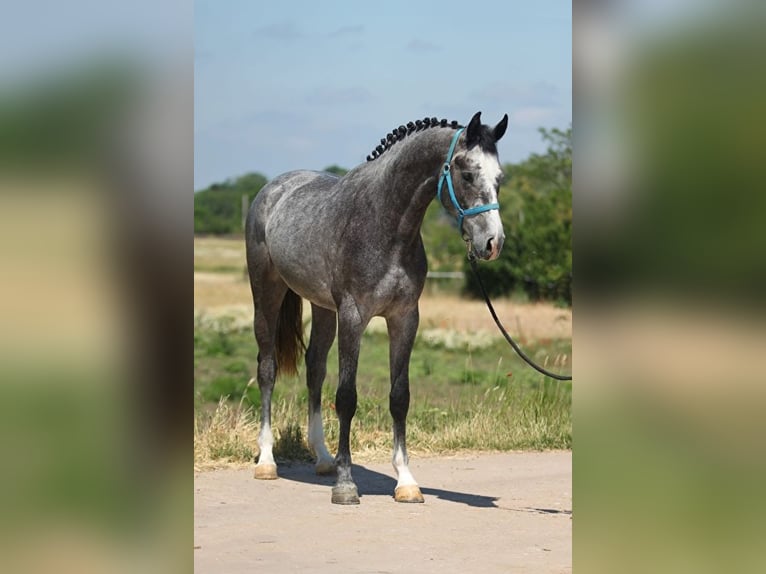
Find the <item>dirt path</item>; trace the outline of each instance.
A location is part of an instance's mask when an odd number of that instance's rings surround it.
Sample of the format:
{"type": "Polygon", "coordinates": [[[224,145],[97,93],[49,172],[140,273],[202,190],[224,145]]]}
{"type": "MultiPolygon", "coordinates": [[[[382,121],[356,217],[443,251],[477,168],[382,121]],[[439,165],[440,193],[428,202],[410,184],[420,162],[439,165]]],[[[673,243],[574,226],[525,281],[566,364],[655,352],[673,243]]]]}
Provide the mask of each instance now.
{"type": "Polygon", "coordinates": [[[255,481],[251,469],[200,472],[195,475],[195,572],[235,574],[241,572],[384,573],[513,572],[548,573],[571,572],[571,452],[532,453],[484,454],[468,457],[412,460],[411,469],[419,482],[426,500],[425,504],[396,504],[392,497],[395,481],[390,463],[356,464],[353,471],[361,498],[359,506],[339,506],[330,504],[331,479],[316,477],[310,464],[281,465],[279,481],[255,481]]]}

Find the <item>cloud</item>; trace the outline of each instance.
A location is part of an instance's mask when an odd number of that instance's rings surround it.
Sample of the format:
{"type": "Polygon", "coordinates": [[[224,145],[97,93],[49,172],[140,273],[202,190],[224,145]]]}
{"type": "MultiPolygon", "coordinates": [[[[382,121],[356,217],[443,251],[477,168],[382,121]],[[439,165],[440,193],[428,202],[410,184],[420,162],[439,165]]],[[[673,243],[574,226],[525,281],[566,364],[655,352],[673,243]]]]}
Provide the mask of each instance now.
{"type": "Polygon", "coordinates": [[[339,28],[330,33],[329,37],[333,38],[353,36],[361,34],[365,29],[364,25],[359,24],[357,25],[346,25],[339,28]]]}
{"type": "Polygon", "coordinates": [[[516,110],[510,114],[509,120],[512,125],[526,127],[537,127],[545,124],[549,122],[554,118],[556,112],[555,108],[536,106],[527,106],[516,110]]]}
{"type": "Polygon", "coordinates": [[[287,21],[278,22],[255,29],[255,36],[289,42],[304,38],[305,34],[299,29],[295,22],[286,20],[287,21]]]}
{"type": "Polygon", "coordinates": [[[310,104],[328,106],[349,105],[366,103],[374,99],[371,93],[368,89],[361,87],[350,87],[346,88],[319,88],[307,96],[305,101],[310,104]]]}
{"type": "Polygon", "coordinates": [[[556,104],[560,94],[559,89],[550,82],[542,81],[529,84],[517,84],[501,81],[496,81],[472,93],[471,96],[480,100],[496,103],[509,103],[528,106],[548,106],[556,104]]]}
{"type": "Polygon", "coordinates": [[[418,53],[429,53],[439,51],[441,50],[441,47],[435,44],[425,41],[418,39],[412,39],[406,46],[407,51],[418,53]]]}

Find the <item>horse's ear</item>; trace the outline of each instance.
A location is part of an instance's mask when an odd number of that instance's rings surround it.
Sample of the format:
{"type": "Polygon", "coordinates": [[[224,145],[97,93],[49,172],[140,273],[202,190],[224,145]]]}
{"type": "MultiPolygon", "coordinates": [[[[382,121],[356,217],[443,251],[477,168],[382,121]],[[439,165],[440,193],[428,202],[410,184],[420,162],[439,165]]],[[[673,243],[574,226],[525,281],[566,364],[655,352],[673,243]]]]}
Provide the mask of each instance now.
{"type": "Polygon", "coordinates": [[[479,142],[480,135],[481,131],[481,113],[479,110],[472,118],[467,127],[466,132],[466,141],[467,147],[471,147],[475,144],[479,142]]]}
{"type": "Polygon", "coordinates": [[[508,116],[509,115],[505,114],[499,123],[494,127],[492,132],[495,142],[499,141],[503,136],[506,131],[508,122],[508,116]]]}

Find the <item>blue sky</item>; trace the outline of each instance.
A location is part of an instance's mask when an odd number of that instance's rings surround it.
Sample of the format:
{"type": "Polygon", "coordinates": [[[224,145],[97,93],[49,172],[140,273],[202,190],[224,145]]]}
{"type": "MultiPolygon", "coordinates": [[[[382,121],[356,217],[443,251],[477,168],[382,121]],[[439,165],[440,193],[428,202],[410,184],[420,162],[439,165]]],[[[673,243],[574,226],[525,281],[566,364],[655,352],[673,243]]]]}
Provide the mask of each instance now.
{"type": "Polygon", "coordinates": [[[429,115],[465,123],[480,109],[484,123],[495,124],[507,112],[510,118],[508,132],[498,146],[501,162],[517,161],[544,148],[537,127],[569,127],[572,116],[571,47],[571,3],[567,1],[443,1],[329,2],[301,1],[273,3],[238,0],[199,1],[195,2],[195,189],[254,170],[271,177],[292,169],[321,169],[334,163],[349,168],[361,163],[380,138],[394,127],[429,115]]]}

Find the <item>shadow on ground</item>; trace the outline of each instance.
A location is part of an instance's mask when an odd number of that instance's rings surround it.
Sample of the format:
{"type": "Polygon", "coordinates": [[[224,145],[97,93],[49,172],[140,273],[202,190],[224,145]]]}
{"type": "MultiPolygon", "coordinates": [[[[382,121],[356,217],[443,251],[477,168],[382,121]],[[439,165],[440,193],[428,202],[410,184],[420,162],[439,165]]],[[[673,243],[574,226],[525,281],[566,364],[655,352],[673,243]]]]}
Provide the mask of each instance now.
{"type": "Polygon", "coordinates": [[[526,512],[538,514],[549,515],[572,515],[572,510],[562,509],[540,508],[528,507],[517,509],[513,508],[508,510],[520,512],[526,512]]]}
{"type": "MultiPolygon", "coordinates": [[[[360,498],[366,495],[387,496],[393,497],[396,480],[392,477],[376,471],[368,469],[360,465],[352,464],[352,473],[360,498]]],[[[335,482],[335,476],[319,476],[315,474],[313,464],[301,463],[279,463],[279,476],[283,479],[310,484],[327,486],[329,490],[335,482]]],[[[426,487],[419,485],[424,496],[431,496],[448,501],[481,508],[497,508],[498,497],[480,495],[426,487]]]]}

